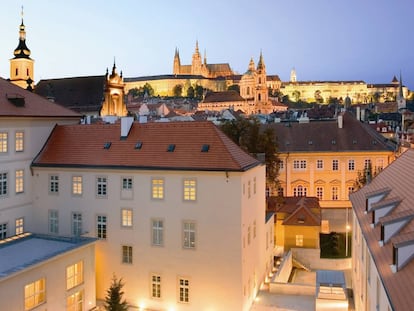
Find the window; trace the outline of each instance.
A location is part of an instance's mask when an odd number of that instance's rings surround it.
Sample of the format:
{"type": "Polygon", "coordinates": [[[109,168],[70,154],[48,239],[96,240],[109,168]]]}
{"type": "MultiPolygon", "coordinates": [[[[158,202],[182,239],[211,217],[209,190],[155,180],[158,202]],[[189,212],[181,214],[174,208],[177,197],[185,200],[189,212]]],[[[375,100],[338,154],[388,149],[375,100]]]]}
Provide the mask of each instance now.
{"type": "Polygon", "coordinates": [[[79,196],[82,195],[83,190],[82,183],[83,179],[82,176],[72,176],[72,194],[75,195],[79,196]]]}
{"type": "Polygon", "coordinates": [[[338,171],[339,169],[339,161],[335,159],[336,160],[332,160],[332,170],[334,171],[338,171]]]}
{"type": "Polygon", "coordinates": [[[107,196],[107,178],[105,177],[97,177],[96,180],[96,191],[97,197],[101,197],[102,198],[107,196]]]}
{"type": "Polygon", "coordinates": [[[323,200],[323,187],[317,187],[316,190],[316,195],[319,200],[323,200]]]}
{"type": "Polygon", "coordinates": [[[317,169],[323,169],[323,160],[317,160],[317,164],[316,162],[317,166],[316,164],[317,169]]]}
{"type": "Polygon", "coordinates": [[[303,185],[298,185],[298,186],[294,188],[294,196],[299,196],[297,197],[306,196],[307,194],[307,188],[302,186],[303,185]]]}
{"type": "Polygon", "coordinates": [[[17,218],[15,221],[15,234],[18,235],[24,233],[24,218],[17,218]]]}
{"type": "Polygon", "coordinates": [[[378,171],[381,171],[384,167],[384,160],[382,159],[377,159],[376,164],[378,171]]]}
{"type": "Polygon", "coordinates": [[[303,235],[296,235],[296,246],[301,246],[302,248],[303,244],[303,235]]]}
{"type": "Polygon", "coordinates": [[[332,200],[338,200],[339,198],[339,191],[338,187],[334,186],[333,188],[332,186],[332,200]]]}
{"type": "Polygon", "coordinates": [[[133,213],[132,209],[128,209],[124,208],[122,209],[121,210],[121,226],[124,227],[132,227],[133,217],[132,219],[133,213]]]}
{"type": "Polygon", "coordinates": [[[58,214],[58,210],[49,210],[48,214],[49,222],[49,233],[54,234],[58,234],[59,232],[58,214]]]}
{"type": "Polygon", "coordinates": [[[152,181],[152,198],[155,199],[163,199],[164,197],[164,179],[158,178],[153,178],[152,181]]]}
{"type": "Polygon", "coordinates": [[[278,194],[278,196],[283,197],[284,195],[284,188],[280,186],[279,186],[277,190],[278,194]]]}
{"type": "Polygon", "coordinates": [[[183,225],[183,247],[187,249],[194,249],[196,245],[196,224],[193,222],[184,222],[183,225]]]}
{"type": "Polygon", "coordinates": [[[4,223],[0,224],[0,240],[5,239],[7,236],[7,223],[4,223]]]}
{"type": "Polygon", "coordinates": [[[184,182],[184,194],[183,192],[184,200],[187,201],[195,201],[196,199],[196,180],[194,179],[185,179],[184,182]]]}
{"type": "Polygon", "coordinates": [[[122,248],[122,263],[132,264],[133,249],[132,246],[123,245],[122,248]]]}
{"type": "Polygon", "coordinates": [[[249,224],[247,231],[247,241],[248,245],[250,245],[251,239],[251,228],[249,224]]]}
{"type": "Polygon", "coordinates": [[[355,189],[354,188],[353,186],[349,186],[348,189],[348,197],[349,195],[349,194],[353,193],[355,189]]]}
{"type": "Polygon", "coordinates": [[[67,307],[66,310],[69,311],[82,311],[83,309],[83,291],[84,290],[80,291],[68,296],[66,300],[67,307]]]}
{"type": "Polygon", "coordinates": [[[369,159],[365,159],[364,162],[364,169],[367,170],[367,169],[371,168],[371,160],[369,159]]]}
{"type": "Polygon", "coordinates": [[[159,275],[152,275],[151,278],[151,297],[154,298],[161,298],[161,276],[159,275]]]}
{"type": "Polygon", "coordinates": [[[133,179],[130,177],[123,177],[122,180],[122,190],[132,190],[133,186],[133,179]]]}
{"type": "Polygon", "coordinates": [[[278,165],[279,165],[279,169],[281,172],[284,168],[284,161],[283,160],[279,160],[278,165]]]}
{"type": "Polygon", "coordinates": [[[164,231],[163,220],[159,219],[153,219],[152,222],[152,245],[157,246],[162,246],[163,244],[163,235],[164,231]]]}
{"type": "Polygon", "coordinates": [[[189,281],[188,279],[180,278],[179,281],[179,302],[189,302],[189,281]]]}
{"type": "Polygon", "coordinates": [[[96,224],[96,236],[101,239],[106,239],[107,237],[107,216],[101,215],[97,215],[96,224]]]}
{"type": "Polygon", "coordinates": [[[7,196],[8,192],[8,173],[4,172],[2,173],[0,173],[0,197],[5,196],[7,196]]]}
{"type": "Polygon", "coordinates": [[[58,194],[59,190],[59,176],[57,175],[50,175],[49,178],[49,192],[52,194],[58,194]]]}
{"type": "Polygon", "coordinates": [[[305,160],[294,160],[293,165],[294,170],[305,170],[307,166],[307,161],[305,160]]]}
{"type": "Polygon", "coordinates": [[[80,213],[72,213],[72,234],[75,236],[80,236],[82,233],[82,214],[80,213]]]}
{"type": "Polygon", "coordinates": [[[26,285],[25,285],[24,289],[25,309],[26,310],[30,310],[43,303],[46,301],[46,284],[45,278],[41,278],[41,279],[35,281],[26,285]]]}
{"type": "Polygon", "coordinates": [[[348,170],[350,171],[354,171],[355,169],[355,161],[353,159],[349,159],[351,160],[348,160],[348,170]]]}
{"type": "Polygon", "coordinates": [[[6,132],[0,132],[0,153],[7,153],[8,151],[8,133],[6,132]]]}
{"type": "Polygon", "coordinates": [[[251,181],[249,180],[247,184],[247,188],[248,198],[252,197],[251,196],[251,181]]]}
{"type": "Polygon", "coordinates": [[[256,177],[254,177],[253,180],[253,194],[256,194],[256,177]]]}
{"type": "Polygon", "coordinates": [[[83,283],[84,278],[83,275],[83,261],[80,261],[72,265],[66,267],[66,289],[68,290],[77,286],[83,283]]]}
{"type": "Polygon", "coordinates": [[[15,190],[16,194],[19,194],[24,192],[24,170],[20,169],[15,171],[15,190]]]}
{"type": "Polygon", "coordinates": [[[24,150],[24,132],[20,131],[16,131],[18,132],[15,132],[15,151],[18,152],[23,152],[24,150]]]}

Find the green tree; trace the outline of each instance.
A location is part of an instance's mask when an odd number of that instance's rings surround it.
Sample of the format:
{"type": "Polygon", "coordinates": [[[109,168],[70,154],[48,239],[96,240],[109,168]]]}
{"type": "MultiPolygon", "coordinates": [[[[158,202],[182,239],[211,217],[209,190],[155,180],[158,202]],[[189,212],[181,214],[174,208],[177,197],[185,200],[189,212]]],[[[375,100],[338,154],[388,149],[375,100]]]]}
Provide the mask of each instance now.
{"type": "Polygon", "coordinates": [[[183,86],[180,84],[176,84],[178,85],[175,85],[173,89],[173,93],[175,97],[181,97],[182,95],[183,86]]]}
{"type": "Polygon", "coordinates": [[[203,97],[204,88],[200,85],[196,85],[194,89],[194,94],[197,99],[202,99],[203,97]]]}
{"type": "Polygon", "coordinates": [[[129,90],[128,94],[132,94],[133,97],[142,97],[146,94],[149,96],[154,96],[154,90],[150,84],[148,83],[145,84],[145,85],[138,88],[134,88],[129,90]]]}
{"type": "Polygon", "coordinates": [[[195,91],[193,87],[191,85],[187,90],[187,97],[191,98],[192,100],[195,96],[195,91]]]}
{"type": "Polygon", "coordinates": [[[260,122],[255,118],[248,119],[242,118],[224,122],[221,126],[221,130],[231,139],[244,150],[257,158],[264,154],[264,161],[266,165],[266,181],[267,187],[273,189],[277,188],[278,180],[277,181],[278,173],[278,163],[279,163],[277,143],[273,129],[267,128],[262,131],[260,122]]]}
{"type": "Polygon", "coordinates": [[[240,89],[239,85],[235,84],[231,85],[226,89],[229,91],[236,91],[239,95],[240,93],[240,89]]]}
{"type": "Polygon", "coordinates": [[[107,291],[107,294],[105,298],[105,309],[108,311],[127,311],[128,308],[127,303],[122,297],[124,293],[122,290],[124,283],[122,282],[122,278],[118,280],[114,274],[113,276],[110,287],[107,291]]]}

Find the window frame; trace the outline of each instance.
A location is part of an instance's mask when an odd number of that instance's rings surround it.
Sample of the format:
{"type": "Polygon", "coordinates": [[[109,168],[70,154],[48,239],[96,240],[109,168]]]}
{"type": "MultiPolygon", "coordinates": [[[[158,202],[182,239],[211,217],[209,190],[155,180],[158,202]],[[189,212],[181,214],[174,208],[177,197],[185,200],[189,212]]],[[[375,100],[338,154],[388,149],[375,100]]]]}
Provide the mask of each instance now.
{"type": "Polygon", "coordinates": [[[4,239],[8,237],[8,223],[6,222],[2,223],[0,223],[0,240],[4,239]]]}
{"type": "Polygon", "coordinates": [[[324,187],[321,186],[317,186],[316,189],[316,196],[320,201],[323,200],[324,194],[324,187]]]}
{"type": "Polygon", "coordinates": [[[108,192],[108,180],[107,176],[96,176],[96,181],[95,179],[96,187],[96,197],[99,198],[107,198],[108,192]]]}
{"type": "Polygon", "coordinates": [[[162,297],[162,277],[160,274],[156,274],[154,273],[152,274],[151,275],[151,298],[156,299],[161,299],[162,297]]]}
{"type": "Polygon", "coordinates": [[[121,260],[122,264],[128,264],[132,265],[133,263],[133,246],[131,245],[121,245],[121,255],[122,253],[121,260]]]}
{"type": "Polygon", "coordinates": [[[48,190],[49,194],[56,195],[60,194],[59,193],[59,174],[49,174],[48,179],[48,190]]]}
{"type": "Polygon", "coordinates": [[[19,169],[15,170],[15,195],[24,193],[24,179],[25,175],[24,173],[24,169],[19,169]]]}
{"type": "Polygon", "coordinates": [[[324,163],[323,159],[317,159],[316,164],[316,169],[319,170],[323,170],[324,166],[324,163]]]}
{"type": "Polygon", "coordinates": [[[45,303],[46,301],[46,279],[47,278],[43,277],[38,279],[24,285],[24,309],[25,311],[34,309],[39,306],[45,303]],[[33,290],[31,291],[29,287],[30,287],[33,286],[33,290]],[[34,301],[28,302],[29,299],[34,301]]]}
{"type": "Polygon", "coordinates": [[[70,290],[74,288],[83,284],[84,282],[84,265],[83,260],[80,260],[70,265],[66,266],[66,272],[65,276],[66,284],[66,290],[70,290]]]}
{"type": "Polygon", "coordinates": [[[82,235],[83,225],[83,216],[81,212],[72,212],[71,217],[71,232],[73,236],[78,236],[82,235]]]}
{"type": "Polygon", "coordinates": [[[195,221],[191,220],[184,220],[182,223],[182,235],[183,233],[182,241],[182,245],[183,249],[196,249],[197,245],[197,224],[195,221]]]}
{"type": "Polygon", "coordinates": [[[15,235],[23,234],[24,232],[24,217],[20,217],[15,219],[15,235]]]}
{"type": "Polygon", "coordinates": [[[178,302],[183,303],[190,303],[190,279],[186,277],[179,277],[178,280],[178,302]]]}
{"type": "Polygon", "coordinates": [[[16,131],[15,132],[15,152],[18,153],[24,152],[24,133],[25,135],[24,131],[18,131],[20,130],[16,131]]]}
{"type": "Polygon", "coordinates": [[[154,246],[160,247],[164,246],[164,232],[165,228],[164,223],[164,219],[160,218],[152,218],[151,221],[151,245],[154,246]],[[161,224],[161,226],[158,225],[161,224]]]}
{"type": "Polygon", "coordinates": [[[132,191],[134,186],[133,177],[129,176],[122,176],[121,179],[121,190],[124,191],[132,191]]]}
{"type": "Polygon", "coordinates": [[[332,186],[331,189],[331,197],[332,201],[338,201],[339,199],[339,187],[337,186],[332,186]]]}
{"type": "Polygon", "coordinates": [[[151,180],[151,199],[154,200],[164,200],[165,198],[165,179],[161,177],[152,177],[151,180]]]}
{"type": "Polygon", "coordinates": [[[48,211],[48,232],[51,234],[59,234],[59,211],[55,209],[51,209],[49,210],[48,211]],[[52,229],[53,227],[53,231],[52,229]]]}
{"type": "Polygon", "coordinates": [[[349,159],[348,162],[348,171],[355,171],[355,160],[353,159],[349,159]]]}
{"type": "Polygon", "coordinates": [[[108,219],[107,215],[103,214],[97,214],[96,217],[96,237],[101,240],[106,240],[108,236],[108,219]]]}
{"type": "Polygon", "coordinates": [[[194,178],[184,178],[183,181],[183,201],[188,202],[193,202],[197,201],[197,180],[194,178]]]}
{"type": "Polygon", "coordinates": [[[81,175],[72,175],[72,179],[71,177],[72,183],[72,195],[76,197],[82,196],[83,194],[83,176],[81,175]]]}
{"type": "Polygon", "coordinates": [[[84,291],[82,288],[82,290],[75,292],[72,294],[67,296],[66,299],[66,308],[67,310],[80,311],[84,310],[84,291]]]}
{"type": "Polygon", "coordinates": [[[302,247],[303,247],[304,243],[304,235],[302,234],[297,234],[295,237],[295,246],[302,247]]]}
{"type": "Polygon", "coordinates": [[[333,159],[332,162],[332,171],[339,171],[339,160],[337,159],[333,159]]]}
{"type": "Polygon", "coordinates": [[[3,198],[8,197],[9,193],[9,174],[7,171],[4,171],[0,172],[0,198],[3,198]]]}
{"type": "Polygon", "coordinates": [[[0,154],[7,154],[9,149],[8,146],[9,139],[8,135],[9,136],[7,131],[0,131],[0,154]]]}
{"type": "Polygon", "coordinates": [[[121,208],[121,227],[124,228],[132,228],[133,226],[133,209],[131,208],[121,208]]]}

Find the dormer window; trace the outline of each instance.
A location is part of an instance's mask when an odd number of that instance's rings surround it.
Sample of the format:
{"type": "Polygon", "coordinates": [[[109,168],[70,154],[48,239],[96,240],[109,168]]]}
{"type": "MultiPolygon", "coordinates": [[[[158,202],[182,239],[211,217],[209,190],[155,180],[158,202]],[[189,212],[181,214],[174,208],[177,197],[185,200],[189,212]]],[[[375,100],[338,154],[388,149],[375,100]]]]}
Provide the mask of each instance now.
{"type": "Polygon", "coordinates": [[[111,142],[108,142],[104,143],[104,149],[109,149],[111,146],[111,142]]]}
{"type": "Polygon", "coordinates": [[[206,144],[204,144],[203,146],[202,144],[201,152],[208,152],[209,150],[210,145],[206,144]]]}
{"type": "Polygon", "coordinates": [[[143,142],[142,141],[138,141],[135,145],[134,149],[140,150],[142,148],[143,142]]]}
{"type": "Polygon", "coordinates": [[[167,152],[174,152],[175,148],[175,144],[170,144],[167,149],[167,152]]]}

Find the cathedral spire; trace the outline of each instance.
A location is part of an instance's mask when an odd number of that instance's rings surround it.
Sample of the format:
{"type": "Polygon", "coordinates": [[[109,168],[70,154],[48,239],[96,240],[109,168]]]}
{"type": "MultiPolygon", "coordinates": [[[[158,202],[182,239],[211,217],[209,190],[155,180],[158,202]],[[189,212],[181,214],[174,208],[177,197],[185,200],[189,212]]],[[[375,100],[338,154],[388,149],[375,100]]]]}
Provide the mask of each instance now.
{"type": "Polygon", "coordinates": [[[23,7],[22,5],[21,16],[21,23],[19,27],[19,42],[17,47],[14,51],[14,54],[15,58],[25,58],[30,59],[30,55],[31,53],[27,46],[26,45],[25,40],[26,42],[26,34],[25,27],[23,19],[24,12],[23,11],[23,7]]]}
{"type": "Polygon", "coordinates": [[[262,51],[260,53],[259,61],[257,66],[257,70],[264,70],[265,68],[265,66],[263,58],[262,51]]]}

